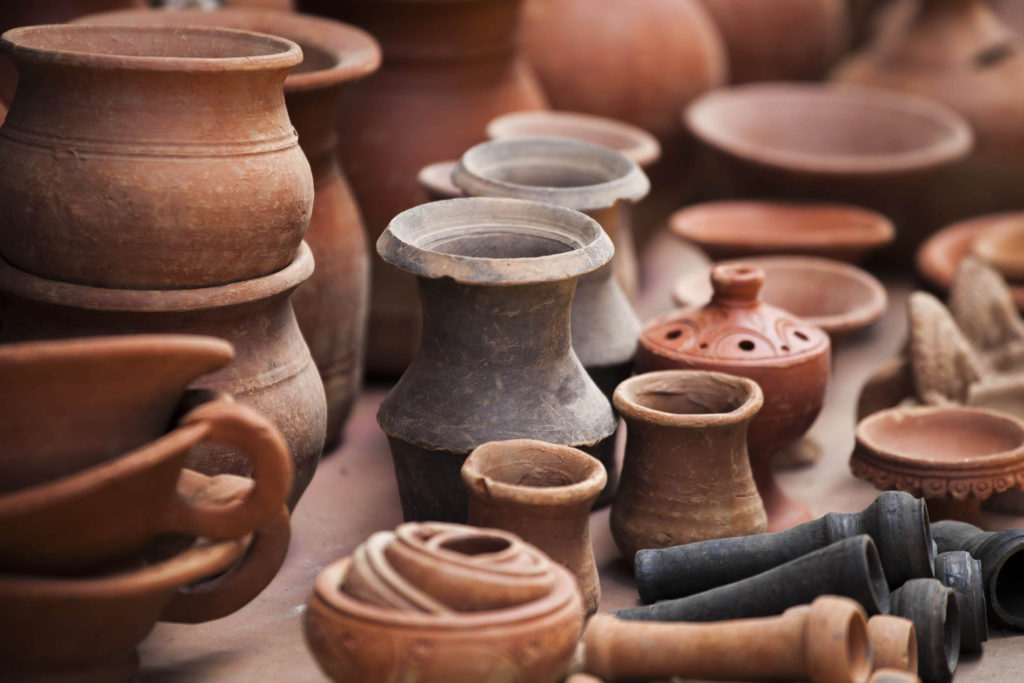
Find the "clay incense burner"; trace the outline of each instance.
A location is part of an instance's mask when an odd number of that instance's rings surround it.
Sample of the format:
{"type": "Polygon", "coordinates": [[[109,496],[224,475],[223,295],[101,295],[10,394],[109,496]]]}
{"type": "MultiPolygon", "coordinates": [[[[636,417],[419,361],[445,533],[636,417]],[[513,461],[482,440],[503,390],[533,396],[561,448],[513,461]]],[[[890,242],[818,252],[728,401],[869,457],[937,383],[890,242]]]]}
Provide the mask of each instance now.
{"type": "Polygon", "coordinates": [[[439,523],[404,524],[392,532],[375,533],[349,557],[330,565],[319,574],[308,601],[304,622],[306,641],[324,672],[337,683],[414,679],[422,683],[478,683],[484,679],[498,683],[555,683],[563,678],[583,628],[583,606],[572,574],[511,533],[439,523]]]}
{"type": "Polygon", "coordinates": [[[626,450],[621,480],[610,518],[612,534],[621,554],[631,565],[638,550],[678,545],[707,539],[764,532],[767,518],[751,474],[746,444],[747,427],[763,405],[763,394],[755,381],[721,373],[673,370],[640,374],[622,382],[615,391],[614,405],[627,424],[626,450]]]}
{"type": "Polygon", "coordinates": [[[946,681],[954,674],[959,660],[961,631],[961,618],[956,595],[953,589],[945,586],[938,579],[910,579],[891,594],[891,614],[910,619],[914,624],[917,640],[919,674],[925,681],[946,681]]]}
{"type": "Polygon", "coordinates": [[[870,618],[867,623],[868,636],[872,651],[873,668],[877,671],[886,669],[901,671],[916,675],[918,668],[918,658],[916,630],[912,621],[903,617],[888,615],[877,615],[870,618]]]}
{"type": "Polygon", "coordinates": [[[488,442],[473,450],[462,466],[462,479],[469,496],[468,523],[474,526],[501,529],[515,534],[570,570],[575,575],[588,615],[597,611],[601,595],[600,583],[590,536],[590,512],[607,479],[606,471],[598,460],[578,449],[529,439],[488,442]]]}
{"type": "Polygon", "coordinates": [[[636,372],[665,369],[697,369],[718,371],[750,378],[761,386],[765,399],[763,408],[750,424],[748,439],[753,474],[767,513],[769,531],[783,530],[811,518],[809,509],[787,497],[778,486],[771,469],[772,456],[781,448],[803,435],[814,421],[822,405],[830,368],[830,341],[823,331],[759,300],[759,292],[764,282],[764,272],[756,266],[740,265],[716,265],[710,273],[714,296],[706,306],[683,309],[658,317],[646,323],[642,332],[636,362],[636,372]]]}
{"type": "Polygon", "coordinates": [[[597,457],[607,469],[610,493],[616,476],[613,446],[617,422],[608,401],[583,368],[570,343],[570,315],[577,278],[608,263],[614,247],[597,222],[571,209],[515,199],[475,198],[428,203],[398,215],[378,242],[378,251],[386,261],[417,275],[424,312],[424,341],[416,358],[380,406],[377,420],[389,438],[405,519],[465,520],[467,498],[459,472],[465,458],[475,448],[488,441],[529,438],[580,448],[597,457]]]}
{"type": "Polygon", "coordinates": [[[956,594],[961,623],[960,644],[960,651],[967,653],[982,652],[982,643],[988,639],[988,623],[981,562],[965,551],[950,551],[937,554],[935,562],[935,576],[942,584],[953,589],[956,594]]]}

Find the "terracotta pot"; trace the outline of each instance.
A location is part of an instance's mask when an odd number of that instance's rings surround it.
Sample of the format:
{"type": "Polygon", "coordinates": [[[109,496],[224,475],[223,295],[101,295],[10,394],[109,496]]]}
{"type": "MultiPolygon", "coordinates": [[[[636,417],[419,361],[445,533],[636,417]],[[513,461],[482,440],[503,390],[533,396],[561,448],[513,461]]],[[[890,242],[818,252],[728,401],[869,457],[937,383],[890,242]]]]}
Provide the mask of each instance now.
{"type": "Polygon", "coordinates": [[[916,675],[918,668],[918,658],[916,630],[912,621],[902,617],[887,615],[877,615],[870,618],[867,623],[868,638],[872,649],[874,670],[896,670],[916,675]]]}
{"type": "MultiPolygon", "coordinates": [[[[555,204],[586,213],[598,222],[613,242],[621,225],[629,222],[629,205],[643,198],[649,190],[649,181],[636,164],[617,152],[591,143],[561,138],[540,137],[495,140],[475,146],[463,155],[452,173],[452,182],[468,196],[508,197],[555,204]]],[[[621,287],[613,276],[614,258],[611,263],[580,278],[572,305],[572,346],[584,367],[609,399],[618,384],[631,375],[640,323],[621,287]]]]}
{"type": "Polygon", "coordinates": [[[818,80],[840,58],[848,43],[848,18],[846,0],[779,0],[769,3],[749,3],[742,0],[700,0],[721,35],[727,55],[729,81],[735,84],[760,81],[818,80]]]}
{"type": "Polygon", "coordinates": [[[234,355],[231,345],[221,339],[170,334],[2,345],[0,353],[0,433],[4,434],[6,456],[0,460],[0,494],[44,483],[106,462],[161,437],[171,425],[174,411],[189,383],[228,364],[234,355]]]}
{"type": "MultiPolygon", "coordinates": [[[[508,111],[545,108],[547,102],[531,71],[516,54],[520,0],[472,0],[459,2],[403,0],[382,3],[371,0],[302,0],[299,5],[302,10],[339,19],[367,29],[382,44],[383,62],[380,72],[343,91],[336,121],[339,157],[350,179],[370,235],[376,238],[395,215],[428,199],[415,180],[420,167],[438,160],[454,158],[485,138],[485,127],[492,118],[508,111]]],[[[371,303],[366,364],[371,374],[398,375],[404,370],[419,346],[419,311],[415,304],[415,279],[376,260],[372,263],[371,303]]]]}
{"type": "Polygon", "coordinates": [[[954,591],[935,579],[912,579],[893,592],[891,598],[891,613],[913,620],[917,637],[918,669],[922,679],[929,681],[946,681],[954,674],[959,660],[961,627],[960,622],[960,612],[954,591]]]}
{"type": "Polygon", "coordinates": [[[0,38],[0,47],[17,65],[22,82],[0,135],[0,155],[6,160],[0,178],[0,219],[7,227],[0,238],[0,253],[13,266],[42,277],[91,286],[144,289],[180,289],[218,285],[266,275],[283,269],[295,256],[309,220],[313,196],[312,178],[286,111],[281,89],[286,74],[301,61],[301,49],[289,40],[223,29],[154,27],[100,27],[62,25],[14,29],[0,38]]]}
{"type": "Polygon", "coordinates": [[[637,372],[664,369],[698,369],[718,371],[751,378],[761,386],[765,399],[764,407],[750,425],[748,439],[752,470],[768,516],[768,531],[778,531],[811,519],[810,512],[805,506],[787,497],[778,486],[771,471],[772,456],[782,447],[803,435],[815,420],[823,402],[830,366],[830,344],[827,334],[782,311],[759,301],[759,291],[764,281],[764,272],[757,267],[741,265],[719,265],[712,269],[711,278],[715,296],[705,307],[682,309],[651,320],[644,325],[636,360],[637,372]]]}
{"type": "Polygon", "coordinates": [[[960,652],[975,653],[982,651],[982,643],[988,639],[988,627],[981,562],[965,551],[950,551],[941,553],[936,556],[935,567],[936,578],[944,585],[952,589],[956,595],[960,618],[960,652]]]}
{"type": "Polygon", "coordinates": [[[569,572],[514,535],[499,531],[444,524],[406,524],[391,532],[376,534],[352,556],[330,565],[319,574],[309,598],[304,623],[307,643],[326,675],[340,683],[372,681],[413,680],[423,683],[516,683],[554,683],[561,680],[583,629],[583,610],[575,581],[569,572]],[[408,652],[414,647],[417,657],[396,657],[395,652],[408,652]]]}
{"type": "Polygon", "coordinates": [[[591,0],[527,0],[523,17],[523,43],[525,51],[555,109],[594,114],[633,124],[655,135],[662,147],[663,160],[647,169],[652,181],[653,195],[639,207],[634,226],[637,244],[641,248],[694,189],[693,141],[678,125],[678,112],[698,96],[725,83],[727,71],[726,57],[721,39],[710,17],[697,0],[638,0],[595,7],[591,0]]]}
{"type": "MultiPolygon", "coordinates": [[[[96,288],[53,281],[29,275],[0,260],[0,291],[7,297],[0,342],[147,332],[185,331],[221,337],[235,344],[236,359],[224,368],[193,382],[190,386],[228,394],[266,416],[282,432],[291,454],[294,477],[288,504],[293,508],[317,467],[324,439],[325,411],[323,387],[297,325],[288,296],[309,277],[314,267],[310,250],[304,246],[286,269],[265,277],[217,287],[181,290],[128,290],[96,288]]],[[[249,460],[233,449],[206,447],[194,450],[186,465],[208,474],[229,473],[247,475],[250,471],[249,460]]]]}
{"type": "Polygon", "coordinates": [[[469,496],[468,522],[475,526],[501,529],[514,533],[571,571],[577,580],[587,614],[597,612],[601,590],[590,537],[590,512],[607,479],[604,467],[593,457],[577,449],[528,439],[489,442],[475,449],[462,466],[462,479],[469,496]]]}
{"type": "Polygon", "coordinates": [[[609,474],[605,492],[612,493],[616,479],[613,438],[618,424],[610,404],[584,370],[570,343],[571,302],[577,279],[609,262],[613,247],[597,222],[570,209],[514,199],[472,198],[429,203],[398,215],[376,244],[384,260],[417,276],[424,313],[424,341],[413,363],[381,404],[377,420],[390,441],[405,519],[465,520],[467,497],[458,472],[471,450],[488,441],[529,438],[580,448],[600,459],[609,474]]]}
{"type": "Polygon", "coordinates": [[[1014,85],[1024,80],[1024,41],[1008,26],[1003,23],[984,0],[924,0],[913,4],[914,9],[907,22],[891,34],[879,38],[862,52],[843,63],[832,77],[838,80],[922,95],[940,102],[963,116],[973,128],[976,144],[972,155],[937,177],[925,201],[917,207],[935,227],[980,214],[1023,207],[1017,180],[1024,171],[1024,123],[1024,94],[1014,85]]]}
{"type": "Polygon", "coordinates": [[[763,405],[763,393],[753,380],[723,374],[698,371],[664,371],[638,375],[624,381],[615,391],[614,405],[627,424],[626,450],[620,487],[610,517],[612,534],[622,556],[631,564],[640,549],[665,547],[722,537],[764,532],[766,516],[751,473],[746,444],[747,427],[763,405]]]}

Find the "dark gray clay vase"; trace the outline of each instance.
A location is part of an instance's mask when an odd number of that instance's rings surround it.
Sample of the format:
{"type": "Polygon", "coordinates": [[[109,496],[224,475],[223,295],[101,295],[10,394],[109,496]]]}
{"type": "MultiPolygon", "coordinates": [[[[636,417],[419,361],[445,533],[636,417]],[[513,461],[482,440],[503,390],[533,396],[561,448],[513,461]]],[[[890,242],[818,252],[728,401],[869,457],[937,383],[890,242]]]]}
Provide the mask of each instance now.
{"type": "Polygon", "coordinates": [[[935,566],[935,577],[944,585],[954,590],[957,597],[961,625],[960,652],[974,653],[982,651],[982,643],[988,639],[988,629],[981,563],[965,551],[950,551],[936,555],[935,566]]]}
{"type": "Polygon", "coordinates": [[[959,611],[955,591],[935,579],[911,579],[891,594],[890,614],[910,619],[914,624],[917,639],[919,676],[926,681],[944,681],[950,678],[955,671],[959,660],[961,628],[959,611]]]}
{"type": "Polygon", "coordinates": [[[472,449],[489,441],[530,438],[579,448],[599,458],[613,480],[616,420],[609,402],[583,368],[570,343],[570,314],[577,278],[609,263],[613,244],[596,221],[571,209],[515,199],[471,198],[428,203],[399,214],[376,242],[379,254],[387,262],[417,276],[424,321],[422,344],[417,355],[379,408],[378,421],[390,442],[405,520],[466,521],[468,500],[459,471],[472,449]]]}

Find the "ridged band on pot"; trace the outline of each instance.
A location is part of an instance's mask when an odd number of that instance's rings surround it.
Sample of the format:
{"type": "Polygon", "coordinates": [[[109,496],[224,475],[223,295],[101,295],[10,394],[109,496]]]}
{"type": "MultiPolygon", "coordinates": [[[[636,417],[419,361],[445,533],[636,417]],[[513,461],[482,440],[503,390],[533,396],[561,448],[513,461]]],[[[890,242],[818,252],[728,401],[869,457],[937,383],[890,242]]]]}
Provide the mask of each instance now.
{"type": "MultiPolygon", "coordinates": [[[[292,509],[315,472],[323,446],[326,415],[323,386],[296,322],[289,300],[292,291],[310,277],[314,266],[309,248],[303,245],[289,266],[271,275],[222,286],[179,290],[132,290],[97,288],[49,280],[25,273],[0,260],[0,292],[7,296],[0,341],[10,341],[175,331],[223,337],[235,345],[236,357],[229,365],[196,381],[190,387],[226,393],[265,415],[282,433],[291,453],[295,477],[288,503],[292,509]]],[[[249,474],[248,461],[229,448],[204,447],[192,454],[188,466],[212,475],[222,473],[249,474]]]]}
{"type": "Polygon", "coordinates": [[[959,660],[961,627],[959,610],[955,592],[935,579],[912,579],[893,592],[891,598],[891,614],[911,619],[914,623],[917,638],[920,676],[926,681],[946,681],[955,671],[959,660]]]}
{"type": "Polygon", "coordinates": [[[918,668],[918,655],[916,630],[912,621],[903,617],[890,615],[875,615],[868,620],[867,629],[873,655],[873,669],[894,669],[911,673],[916,676],[918,668]]]}
{"type": "Polygon", "coordinates": [[[965,551],[950,551],[937,554],[935,561],[935,572],[936,578],[956,593],[961,625],[960,650],[967,653],[980,652],[984,641],[988,639],[988,627],[986,603],[984,593],[981,562],[965,551]]]}
{"type": "Polygon", "coordinates": [[[458,472],[470,451],[488,441],[527,437],[580,448],[599,458],[612,479],[615,475],[612,437],[617,425],[610,404],[584,370],[570,344],[570,308],[577,277],[605,265],[611,257],[612,244],[597,222],[582,214],[562,207],[514,199],[470,198],[423,204],[396,217],[377,243],[383,260],[418,276],[424,315],[423,343],[414,361],[381,405],[377,420],[390,440],[406,519],[465,520],[466,495],[458,472]]]}
{"type": "Polygon", "coordinates": [[[631,563],[638,550],[683,544],[715,538],[764,532],[766,516],[751,473],[746,446],[747,426],[764,404],[761,389],[753,380],[715,372],[670,370],[633,376],[618,385],[613,398],[614,405],[627,424],[627,437],[622,476],[610,519],[613,536],[623,557],[631,563]]]}

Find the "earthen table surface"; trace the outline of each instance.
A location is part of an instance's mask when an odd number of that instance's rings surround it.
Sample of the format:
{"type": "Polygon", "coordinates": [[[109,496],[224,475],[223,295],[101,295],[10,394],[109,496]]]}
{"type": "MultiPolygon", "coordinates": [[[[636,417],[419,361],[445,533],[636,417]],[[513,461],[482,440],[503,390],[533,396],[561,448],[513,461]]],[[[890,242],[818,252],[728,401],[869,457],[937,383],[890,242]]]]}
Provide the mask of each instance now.
{"type": "MultiPolygon", "coordinates": [[[[220,620],[198,625],[159,624],[140,647],[142,666],[138,679],[147,682],[312,682],[327,681],[306,649],[301,628],[305,601],[317,573],[327,564],[348,554],[374,531],[391,529],[402,521],[387,440],[376,425],[375,412],[389,387],[372,383],[362,392],[347,427],[344,444],[325,456],[312,482],[294,513],[291,547],[281,572],[257,599],[238,612],[220,620]]],[[[890,297],[889,311],[876,326],[846,341],[834,355],[834,372],[823,411],[808,435],[823,448],[823,457],[814,467],[778,474],[782,487],[792,496],[806,502],[817,516],[830,511],[855,512],[870,503],[878,491],[849,474],[848,460],[853,444],[855,402],[861,385],[874,368],[897,353],[905,337],[905,300],[916,284],[909,272],[884,277],[890,297]]],[[[954,680],[960,683],[1019,683],[1024,680],[1024,635],[993,630],[981,656],[962,658],[954,680]]],[[[643,268],[648,277],[639,309],[643,319],[669,307],[669,290],[677,276],[700,261],[698,255],[673,240],[662,237],[647,254],[643,268]]],[[[639,604],[631,573],[619,558],[608,528],[608,508],[592,513],[591,528],[603,592],[601,611],[639,604]]],[[[985,523],[992,528],[1024,527],[1024,518],[986,513],[985,523]]]]}

